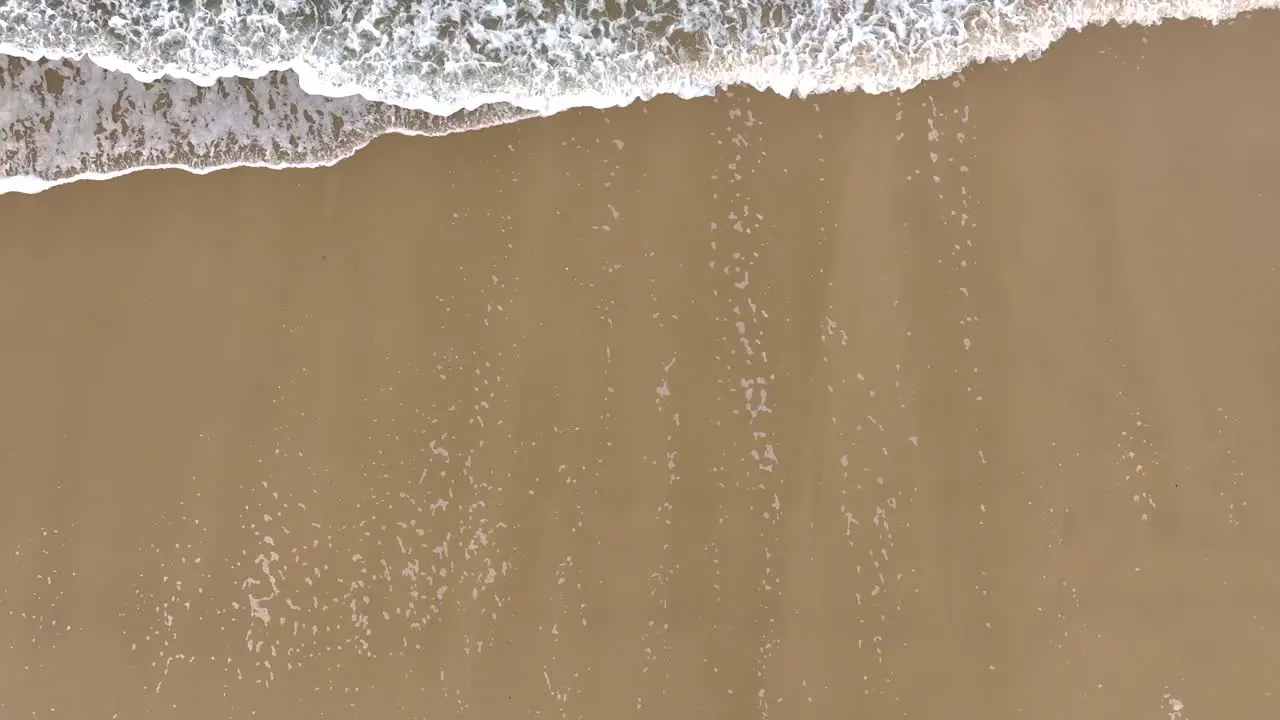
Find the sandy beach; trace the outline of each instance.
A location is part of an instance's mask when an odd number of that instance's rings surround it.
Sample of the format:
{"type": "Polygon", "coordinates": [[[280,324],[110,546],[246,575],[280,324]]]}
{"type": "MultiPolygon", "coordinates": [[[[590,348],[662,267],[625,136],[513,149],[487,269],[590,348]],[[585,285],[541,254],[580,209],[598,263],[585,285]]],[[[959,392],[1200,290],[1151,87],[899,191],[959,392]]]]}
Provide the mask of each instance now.
{"type": "Polygon", "coordinates": [[[1280,142],[1271,73],[1280,61],[1280,14],[1262,14],[1215,27],[1193,22],[1072,34],[1036,61],[985,65],[900,95],[833,95],[794,100],[740,89],[696,101],[665,98],[607,111],[580,111],[442,138],[385,137],[332,169],[187,174],[162,170],[0,199],[0,478],[0,718],[161,719],[296,718],[418,720],[445,718],[837,719],[1246,720],[1280,716],[1280,529],[1280,445],[1280,142]]]}

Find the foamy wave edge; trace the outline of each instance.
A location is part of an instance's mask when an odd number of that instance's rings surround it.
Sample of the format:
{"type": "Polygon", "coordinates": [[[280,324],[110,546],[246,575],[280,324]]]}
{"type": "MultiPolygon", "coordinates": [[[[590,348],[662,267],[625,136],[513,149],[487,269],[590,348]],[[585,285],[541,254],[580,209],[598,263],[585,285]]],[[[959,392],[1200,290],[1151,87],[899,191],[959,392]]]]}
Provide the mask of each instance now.
{"type": "Polygon", "coordinates": [[[213,67],[137,61],[95,53],[93,47],[49,48],[33,43],[0,42],[0,53],[33,61],[87,59],[98,67],[146,83],[173,77],[206,88],[231,79],[261,79],[273,73],[293,74],[301,91],[318,98],[358,99],[386,107],[428,113],[438,119],[476,112],[481,117],[421,131],[389,119],[363,136],[321,156],[279,162],[230,158],[224,162],[186,163],[144,163],[102,171],[89,170],[61,177],[22,175],[0,177],[0,192],[34,193],[79,180],[104,180],[143,170],[169,168],[200,174],[237,167],[291,168],[329,166],[345,159],[381,134],[440,135],[494,126],[536,115],[550,115],[574,108],[611,108],[666,94],[689,98],[713,93],[721,87],[746,86],[791,97],[845,91],[879,93],[906,90],[927,81],[952,75],[973,64],[1037,57],[1067,33],[1096,25],[1156,25],[1164,21],[1197,19],[1216,24],[1247,12],[1280,7],[1280,0],[1161,0],[1157,2],[1103,2],[1073,2],[1065,7],[1035,8],[1018,2],[993,6],[995,15],[980,34],[943,37],[944,42],[923,44],[911,49],[896,46],[872,58],[860,57],[843,66],[836,64],[817,65],[807,58],[767,50],[769,43],[720,49],[706,60],[655,67],[650,63],[642,73],[620,71],[609,82],[598,76],[586,87],[539,94],[515,77],[509,86],[495,90],[460,87],[445,95],[407,94],[402,89],[354,82],[332,67],[315,65],[302,53],[285,62],[244,62],[213,67]]]}

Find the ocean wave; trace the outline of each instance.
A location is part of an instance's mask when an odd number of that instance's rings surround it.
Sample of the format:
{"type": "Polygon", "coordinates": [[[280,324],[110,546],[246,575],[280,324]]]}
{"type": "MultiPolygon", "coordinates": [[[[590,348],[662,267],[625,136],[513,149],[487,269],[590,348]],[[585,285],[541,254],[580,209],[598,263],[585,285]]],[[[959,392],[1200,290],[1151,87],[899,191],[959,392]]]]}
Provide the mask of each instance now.
{"type": "Polygon", "coordinates": [[[1036,56],[1068,31],[1102,23],[1154,24],[1166,19],[1199,18],[1215,22],[1277,4],[1280,0],[1104,0],[1060,2],[933,0],[858,2],[846,0],[353,0],[0,0],[0,53],[10,57],[0,80],[0,191],[33,191],[71,180],[110,176],[148,167],[182,167],[197,171],[244,165],[279,167],[333,163],[384,132],[446,134],[579,107],[610,107],[663,94],[697,96],[734,84],[799,95],[856,90],[873,93],[902,90],[981,62],[1036,56]]]}

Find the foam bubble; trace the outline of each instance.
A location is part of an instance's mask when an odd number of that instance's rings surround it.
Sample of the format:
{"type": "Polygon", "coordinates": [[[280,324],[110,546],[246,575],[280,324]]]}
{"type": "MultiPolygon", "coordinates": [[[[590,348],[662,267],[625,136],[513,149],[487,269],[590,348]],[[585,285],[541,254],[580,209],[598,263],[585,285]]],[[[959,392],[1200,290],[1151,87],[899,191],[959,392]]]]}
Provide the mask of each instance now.
{"type": "Polygon", "coordinates": [[[0,52],[13,58],[0,78],[1,192],[152,167],[177,166],[200,171],[239,165],[291,166],[333,163],[384,132],[443,134],[578,107],[610,107],[663,94],[695,97],[732,84],[790,95],[859,90],[873,93],[900,90],[959,71],[971,63],[1036,56],[1067,31],[1105,22],[1154,24],[1164,19],[1197,17],[1216,22],[1280,0],[1082,0],[1060,3],[990,0],[639,0],[240,0],[234,4],[212,0],[0,0],[0,52]]]}

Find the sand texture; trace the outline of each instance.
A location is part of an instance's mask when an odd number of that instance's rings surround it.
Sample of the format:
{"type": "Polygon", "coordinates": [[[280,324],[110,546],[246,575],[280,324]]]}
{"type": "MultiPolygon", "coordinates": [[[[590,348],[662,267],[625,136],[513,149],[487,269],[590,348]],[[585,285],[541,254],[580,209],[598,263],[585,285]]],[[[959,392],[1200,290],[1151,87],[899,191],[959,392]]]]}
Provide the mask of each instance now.
{"type": "Polygon", "coordinates": [[[155,172],[0,199],[0,719],[703,719],[1246,720],[1280,717],[1280,427],[1280,137],[1277,133],[1280,14],[1217,26],[1174,22],[1153,30],[1104,28],[1070,36],[1037,61],[983,66],[903,95],[784,98],[740,90],[692,102],[668,98],[611,111],[584,111],[441,139],[385,138],[335,168],[297,171],[155,172]]]}

